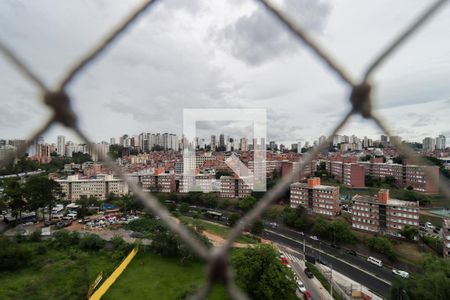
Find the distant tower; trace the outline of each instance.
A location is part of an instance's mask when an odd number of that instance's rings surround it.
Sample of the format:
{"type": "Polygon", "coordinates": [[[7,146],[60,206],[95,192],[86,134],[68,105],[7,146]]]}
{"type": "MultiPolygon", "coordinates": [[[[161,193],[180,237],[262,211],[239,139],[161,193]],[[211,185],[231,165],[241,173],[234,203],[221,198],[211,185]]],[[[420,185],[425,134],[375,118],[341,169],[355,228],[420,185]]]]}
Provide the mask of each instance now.
{"type": "Polygon", "coordinates": [[[65,152],[65,136],[61,135],[57,136],[57,154],[62,157],[66,155],[65,152]]]}

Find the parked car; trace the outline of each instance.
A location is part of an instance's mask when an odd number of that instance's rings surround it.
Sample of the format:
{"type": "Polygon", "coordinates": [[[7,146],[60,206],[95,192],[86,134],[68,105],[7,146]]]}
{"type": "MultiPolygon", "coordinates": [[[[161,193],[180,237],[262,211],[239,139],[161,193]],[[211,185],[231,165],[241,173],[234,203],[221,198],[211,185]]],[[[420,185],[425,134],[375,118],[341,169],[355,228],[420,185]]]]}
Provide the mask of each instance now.
{"type": "Polygon", "coordinates": [[[283,264],[285,265],[289,265],[288,261],[286,257],[281,257],[280,259],[283,264]]]}
{"type": "Polygon", "coordinates": [[[310,269],[309,268],[305,268],[304,272],[307,277],[311,279],[311,278],[315,277],[314,276],[310,269]]]}
{"type": "Polygon", "coordinates": [[[44,223],[45,226],[49,226],[57,224],[59,222],[56,220],[45,220],[44,223]]]}
{"type": "Polygon", "coordinates": [[[409,278],[409,273],[405,271],[396,269],[393,269],[392,272],[393,273],[396,275],[397,275],[404,278],[409,278]]]}
{"type": "Polygon", "coordinates": [[[306,289],[303,283],[304,282],[302,282],[299,280],[296,281],[297,285],[298,288],[301,293],[305,293],[306,291],[306,289]]]}
{"type": "Polygon", "coordinates": [[[317,236],[313,235],[312,235],[309,237],[313,240],[318,241],[319,240],[317,236]]]}

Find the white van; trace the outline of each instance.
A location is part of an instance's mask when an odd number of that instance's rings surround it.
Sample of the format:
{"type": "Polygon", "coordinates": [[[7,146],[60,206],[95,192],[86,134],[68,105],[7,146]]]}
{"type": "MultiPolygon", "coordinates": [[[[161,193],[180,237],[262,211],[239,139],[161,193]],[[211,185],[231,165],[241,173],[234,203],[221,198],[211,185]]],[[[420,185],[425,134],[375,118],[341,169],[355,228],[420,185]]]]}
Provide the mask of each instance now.
{"type": "Polygon", "coordinates": [[[380,267],[382,267],[382,261],[373,257],[368,257],[367,261],[380,267]]]}

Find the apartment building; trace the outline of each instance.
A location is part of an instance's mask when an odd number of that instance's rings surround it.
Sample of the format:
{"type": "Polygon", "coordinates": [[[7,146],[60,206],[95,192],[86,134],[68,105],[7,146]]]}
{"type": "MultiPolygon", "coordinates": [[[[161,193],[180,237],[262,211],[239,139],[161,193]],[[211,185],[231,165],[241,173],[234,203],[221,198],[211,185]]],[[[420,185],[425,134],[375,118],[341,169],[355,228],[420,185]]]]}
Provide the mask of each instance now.
{"type": "Polygon", "coordinates": [[[142,188],[144,192],[159,192],[164,193],[175,192],[176,190],[175,174],[170,174],[163,173],[159,174],[155,174],[143,175],[142,174],[141,179],[142,188]]]}
{"type": "Polygon", "coordinates": [[[326,169],[330,175],[334,177],[338,181],[344,184],[345,186],[357,188],[361,188],[365,187],[365,169],[363,165],[360,165],[354,162],[346,162],[350,160],[341,161],[331,160],[326,162],[326,169]]]}
{"type": "Polygon", "coordinates": [[[353,204],[352,209],[352,227],[354,229],[395,236],[400,237],[399,231],[400,231],[407,225],[415,227],[419,227],[419,202],[407,201],[391,199],[389,195],[389,190],[385,189],[381,189],[376,196],[371,196],[355,195],[352,200],[353,204]]]}
{"type": "Polygon", "coordinates": [[[100,200],[104,200],[109,194],[113,193],[116,195],[123,195],[128,194],[128,185],[123,180],[115,178],[111,175],[99,175],[95,178],[91,179],[85,178],[79,178],[78,174],[69,176],[65,179],[60,179],[54,180],[60,184],[66,200],[73,201],[79,200],[81,196],[94,197],[100,200]]]}
{"type": "Polygon", "coordinates": [[[181,175],[180,177],[179,192],[184,193],[191,191],[201,191],[205,193],[219,191],[220,189],[220,184],[213,174],[198,174],[194,176],[189,176],[181,175]]]}
{"type": "Polygon", "coordinates": [[[317,177],[313,178],[309,178],[306,183],[297,182],[290,185],[290,205],[293,209],[300,205],[304,207],[310,212],[327,216],[335,216],[340,212],[339,203],[339,187],[321,185],[320,178],[317,177]]]}
{"type": "MultiPolygon", "coordinates": [[[[292,182],[298,182],[304,180],[308,177],[313,176],[317,169],[317,161],[313,160],[312,162],[306,165],[302,173],[295,176],[294,177],[292,182]]],[[[292,173],[293,169],[298,166],[301,162],[283,161],[281,163],[281,173],[282,177],[287,176],[291,173],[292,173]]]]}
{"type": "Polygon", "coordinates": [[[438,193],[438,184],[434,184],[439,180],[439,166],[410,165],[405,165],[389,163],[358,162],[358,165],[365,167],[365,174],[377,178],[381,178],[383,179],[388,176],[393,176],[396,180],[396,185],[400,187],[412,187],[414,191],[429,193],[438,193]],[[431,174],[431,178],[426,175],[427,170],[431,174]],[[434,177],[434,181],[430,179],[434,177]]]}
{"type": "Polygon", "coordinates": [[[220,197],[227,198],[241,198],[252,195],[251,194],[253,186],[250,184],[248,185],[244,180],[244,178],[236,178],[232,176],[220,176],[220,197]]]}
{"type": "Polygon", "coordinates": [[[347,164],[343,164],[343,184],[348,187],[358,188],[362,188],[365,187],[365,171],[364,167],[354,163],[345,163],[347,164]]]}
{"type": "Polygon", "coordinates": [[[450,258],[450,219],[446,218],[443,221],[442,229],[443,239],[443,254],[444,258],[450,258]]]}

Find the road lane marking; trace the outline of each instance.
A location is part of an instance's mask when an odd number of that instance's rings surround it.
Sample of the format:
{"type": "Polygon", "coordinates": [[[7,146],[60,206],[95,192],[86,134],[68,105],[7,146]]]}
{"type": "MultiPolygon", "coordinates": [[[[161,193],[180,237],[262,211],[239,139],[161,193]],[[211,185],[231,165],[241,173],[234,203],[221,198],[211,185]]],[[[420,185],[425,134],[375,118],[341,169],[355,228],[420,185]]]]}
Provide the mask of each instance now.
{"type": "MultiPolygon", "coordinates": [[[[312,247],[311,244],[307,244],[305,241],[305,246],[307,246],[316,251],[329,256],[344,263],[353,268],[365,273],[370,276],[389,285],[390,286],[392,285],[391,282],[379,277],[372,273],[363,269],[362,269],[358,266],[353,265],[346,261],[342,259],[330,254],[318,249],[312,247]]],[[[296,240],[292,238],[276,232],[266,229],[263,230],[266,231],[272,234],[277,235],[290,240],[299,244],[303,245],[303,242],[296,240]]],[[[352,279],[356,281],[356,280],[352,278],[352,279]]]]}

